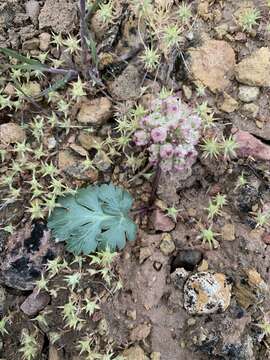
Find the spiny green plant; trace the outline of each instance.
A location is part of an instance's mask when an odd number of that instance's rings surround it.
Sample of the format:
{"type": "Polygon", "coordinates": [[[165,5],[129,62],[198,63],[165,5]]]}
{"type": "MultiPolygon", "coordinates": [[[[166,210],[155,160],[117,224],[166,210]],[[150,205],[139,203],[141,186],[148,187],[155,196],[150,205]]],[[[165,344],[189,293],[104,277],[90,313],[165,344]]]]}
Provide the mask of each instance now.
{"type": "Polygon", "coordinates": [[[204,244],[208,244],[211,249],[213,248],[216,249],[219,245],[218,241],[216,240],[216,236],[220,234],[213,232],[212,228],[211,226],[207,228],[203,228],[203,226],[201,230],[202,243],[204,244]]]}
{"type": "Polygon", "coordinates": [[[36,339],[35,334],[30,335],[27,329],[23,329],[22,331],[21,340],[22,347],[18,351],[22,353],[22,359],[25,360],[35,360],[39,350],[38,344],[36,339]]]}
{"type": "Polygon", "coordinates": [[[136,235],[136,226],[128,216],[128,213],[132,205],[132,198],[127,192],[111,184],[110,185],[92,186],[78,190],[75,196],[67,196],[59,199],[58,206],[53,212],[49,218],[48,225],[57,241],[66,241],[67,245],[67,250],[77,254],[83,253],[89,254],[99,248],[104,248],[109,247],[112,251],[116,248],[121,249],[125,246],[126,240],[134,240],[136,235]]]}
{"type": "Polygon", "coordinates": [[[258,25],[258,21],[261,17],[260,12],[259,10],[253,7],[251,7],[246,9],[245,9],[241,15],[240,14],[239,22],[243,30],[249,32],[253,29],[254,26],[258,25]]]}

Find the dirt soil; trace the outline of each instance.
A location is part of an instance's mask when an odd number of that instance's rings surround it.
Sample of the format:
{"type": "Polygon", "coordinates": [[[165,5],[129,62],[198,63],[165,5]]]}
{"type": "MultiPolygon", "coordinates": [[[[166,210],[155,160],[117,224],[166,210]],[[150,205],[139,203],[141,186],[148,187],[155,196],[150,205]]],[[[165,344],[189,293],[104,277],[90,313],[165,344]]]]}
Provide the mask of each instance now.
{"type": "MultiPolygon", "coordinates": [[[[198,144],[198,159],[188,174],[161,176],[156,193],[154,209],[143,217],[133,215],[139,227],[136,240],[129,243],[115,258],[110,269],[111,282],[106,282],[88,256],[80,263],[54,242],[47,228],[45,219],[31,221],[27,204],[31,197],[29,191],[29,172],[19,179],[23,198],[6,205],[8,189],[1,181],[0,195],[5,206],[0,205],[0,248],[1,252],[0,275],[0,314],[2,319],[8,317],[5,333],[0,326],[0,360],[86,360],[90,359],[165,360],[270,360],[270,224],[258,225],[254,215],[260,208],[269,212],[270,204],[270,96],[270,34],[268,26],[270,10],[266,0],[242,1],[189,0],[193,15],[191,25],[183,35],[177,55],[170,59],[162,58],[158,73],[146,73],[141,61],[142,39],[146,35],[138,32],[138,21],[124,0],[117,3],[119,16],[105,30],[94,16],[89,23],[101,59],[100,70],[105,87],[88,86],[87,98],[72,107],[70,118],[73,125],[66,131],[52,131],[46,124],[42,141],[45,148],[51,150],[47,160],[59,165],[64,183],[74,189],[83,185],[112,181],[128,190],[135,199],[134,209],[148,203],[153,185],[149,177],[134,176],[123,160],[123,153],[113,154],[113,162],[101,151],[98,168],[85,170],[81,162],[89,155],[96,156],[98,142],[109,136],[116,137],[115,120],[118,113],[137,104],[147,105],[163,86],[170,88],[194,108],[201,102],[207,102],[214,115],[216,126],[206,132],[220,139],[240,131],[244,140],[237,155],[231,160],[205,158],[198,144]],[[209,223],[207,208],[211,199],[220,193],[226,195],[226,202],[221,214],[214,219],[212,229],[216,233],[217,245],[213,248],[202,242],[201,229],[209,223]],[[49,280],[47,290],[29,299],[48,262],[58,257],[69,264],[49,280]],[[254,7],[261,11],[258,25],[250,32],[243,31],[237,21],[243,9],[254,7]],[[67,327],[62,308],[71,299],[80,309],[81,324],[75,329],[67,327]],[[38,351],[34,357],[23,357],[22,333],[25,329],[35,337],[38,351]],[[83,274],[78,291],[72,295],[65,281],[66,276],[78,272],[83,274]],[[94,351],[103,355],[88,357],[78,347],[78,339],[92,338],[94,351]],[[193,274],[217,275],[217,285],[212,278],[207,286],[200,278],[187,289],[187,281],[193,274]],[[81,303],[86,297],[98,299],[99,307],[90,316],[81,303]],[[164,215],[170,206],[179,210],[174,219],[164,215]],[[2,229],[11,223],[16,227],[11,235],[2,229]],[[221,285],[227,290],[216,296],[214,288],[221,285]],[[203,84],[204,94],[198,94],[198,89],[203,84]],[[218,311],[212,310],[218,301],[218,311]],[[246,183],[238,183],[242,176],[246,183]]],[[[0,5],[0,46],[36,56],[47,51],[50,57],[61,59],[66,67],[69,61],[57,49],[45,41],[55,33],[78,35],[79,21],[77,1],[73,0],[3,0],[0,5]]],[[[10,150],[18,140],[28,139],[30,119],[40,113],[35,103],[26,101],[18,111],[2,106],[0,116],[0,126],[11,122],[21,127],[23,132],[4,133],[4,128],[0,129],[0,141],[15,136],[8,145],[10,150]]],[[[0,94],[8,94],[13,99],[15,89],[2,73],[0,81],[0,94]]],[[[1,180],[6,175],[14,155],[7,155],[0,170],[1,180]]],[[[51,74],[37,80],[45,89],[51,79],[51,74]]],[[[6,64],[7,59],[1,55],[0,64],[6,64]]],[[[43,107],[46,112],[50,106],[47,102],[43,107]]],[[[80,64],[78,55],[73,63],[80,64]]],[[[172,1],[178,7],[181,1],[172,1]]]]}

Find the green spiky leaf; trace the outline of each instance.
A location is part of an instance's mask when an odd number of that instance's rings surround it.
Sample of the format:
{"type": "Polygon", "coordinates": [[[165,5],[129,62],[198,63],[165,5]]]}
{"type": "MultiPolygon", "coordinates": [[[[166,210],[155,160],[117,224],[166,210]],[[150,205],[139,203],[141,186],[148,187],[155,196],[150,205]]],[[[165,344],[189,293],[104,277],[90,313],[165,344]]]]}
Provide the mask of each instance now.
{"type": "Polygon", "coordinates": [[[124,190],[111,184],[107,185],[106,184],[99,186],[90,186],[86,188],[78,190],[75,196],[69,196],[60,198],[58,203],[60,206],[55,209],[49,218],[48,225],[57,241],[66,241],[67,245],[67,250],[75,254],[89,254],[99,248],[103,249],[108,247],[112,250],[125,248],[126,240],[134,240],[136,236],[137,225],[129,218],[128,214],[133,202],[132,197],[124,190]]]}

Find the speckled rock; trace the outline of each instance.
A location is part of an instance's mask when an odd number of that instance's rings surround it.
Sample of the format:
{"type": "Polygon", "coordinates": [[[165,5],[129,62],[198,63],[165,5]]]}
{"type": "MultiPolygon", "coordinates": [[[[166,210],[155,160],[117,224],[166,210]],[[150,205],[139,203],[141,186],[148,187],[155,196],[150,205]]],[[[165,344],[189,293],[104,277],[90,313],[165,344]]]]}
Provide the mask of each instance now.
{"type": "Polygon", "coordinates": [[[226,310],[230,304],[231,294],[231,286],[228,282],[225,275],[221,273],[209,272],[199,272],[194,274],[189,277],[184,286],[184,308],[191,314],[197,315],[202,314],[208,314],[213,313],[222,312],[226,310]]]}
{"type": "Polygon", "coordinates": [[[112,104],[110,100],[108,98],[104,97],[94,99],[90,100],[85,100],[82,104],[79,112],[77,117],[78,121],[85,124],[94,125],[99,125],[99,126],[105,123],[112,115],[112,104]]]}
{"type": "Polygon", "coordinates": [[[254,52],[249,56],[245,58],[235,67],[235,71],[236,77],[239,82],[247,85],[256,86],[261,86],[266,87],[270,86],[270,49],[266,47],[262,47],[254,52]]]}
{"type": "Polygon", "coordinates": [[[43,270],[47,260],[51,260],[61,253],[62,246],[57,244],[51,239],[51,235],[43,222],[36,222],[33,226],[29,223],[25,224],[23,228],[17,231],[9,237],[5,248],[5,252],[1,257],[0,271],[1,273],[1,280],[6,286],[21,290],[30,290],[34,289],[36,280],[38,280],[43,270]]]}
{"type": "Polygon", "coordinates": [[[192,49],[189,52],[191,56],[190,65],[191,72],[193,76],[196,80],[199,80],[213,92],[221,91],[227,88],[230,84],[230,78],[232,77],[235,64],[235,54],[233,49],[226,41],[214,40],[209,40],[204,43],[201,47],[192,49]]]}
{"type": "Polygon", "coordinates": [[[252,102],[256,100],[258,98],[260,91],[258,87],[242,85],[243,86],[239,86],[239,91],[238,98],[242,101],[246,103],[252,102]]]}
{"type": "Polygon", "coordinates": [[[171,254],[175,249],[175,245],[171,235],[167,233],[162,236],[162,240],[160,245],[160,249],[163,254],[167,256],[171,254]]]}
{"type": "Polygon", "coordinates": [[[122,73],[118,78],[108,84],[108,87],[111,95],[118,100],[127,100],[136,99],[140,97],[141,91],[141,78],[138,69],[133,65],[129,65],[122,73]]]}

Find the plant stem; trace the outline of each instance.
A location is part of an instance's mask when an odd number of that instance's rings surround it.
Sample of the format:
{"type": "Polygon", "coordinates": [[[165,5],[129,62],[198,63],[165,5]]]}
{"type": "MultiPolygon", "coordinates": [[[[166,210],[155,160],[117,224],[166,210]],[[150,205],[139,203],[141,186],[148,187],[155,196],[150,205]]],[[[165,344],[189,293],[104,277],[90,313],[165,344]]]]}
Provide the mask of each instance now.
{"type": "Polygon", "coordinates": [[[80,35],[81,39],[82,55],[82,64],[85,65],[87,61],[87,52],[86,33],[86,1],[84,0],[79,0],[80,14],[80,35]]]}

